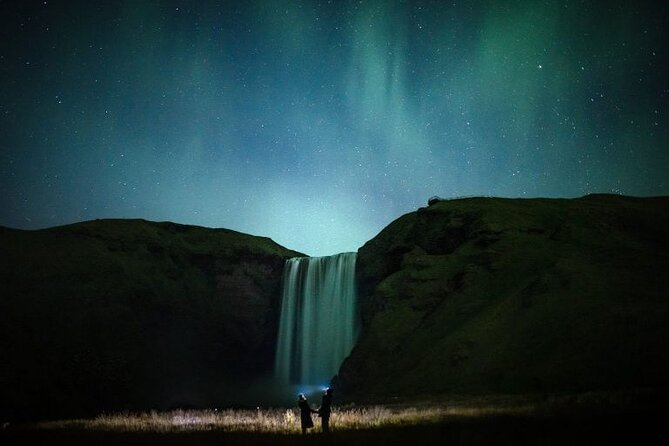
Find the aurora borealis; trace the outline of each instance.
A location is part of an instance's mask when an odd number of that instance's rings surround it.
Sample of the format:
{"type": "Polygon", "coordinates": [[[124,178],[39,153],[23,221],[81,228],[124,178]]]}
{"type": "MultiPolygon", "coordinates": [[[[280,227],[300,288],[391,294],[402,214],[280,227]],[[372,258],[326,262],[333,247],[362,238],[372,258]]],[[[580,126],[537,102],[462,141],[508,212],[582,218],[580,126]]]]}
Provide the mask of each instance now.
{"type": "Polygon", "coordinates": [[[440,2],[402,1],[14,1],[0,1],[0,191],[2,199],[0,226],[34,229],[98,218],[138,218],[226,228],[269,237],[287,247],[315,256],[355,250],[398,216],[423,205],[430,196],[574,197],[596,192],[646,196],[669,194],[669,143],[667,109],[669,82],[665,7],[659,2],[517,1],[440,2]]]}

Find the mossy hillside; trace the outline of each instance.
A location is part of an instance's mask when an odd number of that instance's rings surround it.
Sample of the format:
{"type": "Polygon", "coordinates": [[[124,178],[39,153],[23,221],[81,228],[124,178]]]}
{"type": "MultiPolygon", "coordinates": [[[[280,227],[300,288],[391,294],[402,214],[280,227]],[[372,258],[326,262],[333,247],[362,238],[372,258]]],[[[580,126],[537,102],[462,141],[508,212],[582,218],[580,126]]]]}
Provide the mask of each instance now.
{"type": "Polygon", "coordinates": [[[342,368],[337,382],[349,395],[362,397],[421,396],[461,393],[554,392],[669,385],[669,355],[666,346],[669,336],[669,306],[663,278],[669,269],[669,200],[665,198],[638,198],[598,195],[571,200],[520,200],[479,198],[444,201],[399,218],[359,250],[358,271],[365,328],[358,344],[342,368]]]}
{"type": "Polygon", "coordinates": [[[269,240],[232,231],[135,220],[101,220],[38,231],[0,230],[0,276],[4,287],[0,304],[0,353],[3,359],[0,390],[3,412],[29,416],[80,414],[115,408],[157,408],[178,405],[220,404],[232,397],[228,385],[270,369],[278,319],[281,272],[285,258],[300,255],[269,240]]]}

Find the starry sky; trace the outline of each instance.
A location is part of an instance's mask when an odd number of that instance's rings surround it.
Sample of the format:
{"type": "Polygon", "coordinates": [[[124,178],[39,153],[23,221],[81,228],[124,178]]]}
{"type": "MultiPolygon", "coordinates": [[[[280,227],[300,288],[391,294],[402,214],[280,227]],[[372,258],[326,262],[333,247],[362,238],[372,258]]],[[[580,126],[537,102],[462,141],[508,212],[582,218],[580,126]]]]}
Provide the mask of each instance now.
{"type": "Polygon", "coordinates": [[[661,1],[306,1],[162,1],[0,0],[0,226],[35,229],[99,218],[139,218],[225,228],[270,237],[284,246],[315,256],[356,250],[398,216],[424,205],[430,196],[575,197],[597,192],[642,196],[669,195],[669,174],[667,16],[661,1]]]}

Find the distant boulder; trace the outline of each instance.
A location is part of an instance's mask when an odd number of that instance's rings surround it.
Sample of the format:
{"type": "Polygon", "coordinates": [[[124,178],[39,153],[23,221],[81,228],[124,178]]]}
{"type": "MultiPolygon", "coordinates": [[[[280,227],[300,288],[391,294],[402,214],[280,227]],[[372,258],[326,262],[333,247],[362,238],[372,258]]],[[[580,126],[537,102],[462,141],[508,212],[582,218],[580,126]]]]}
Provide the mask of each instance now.
{"type": "Polygon", "coordinates": [[[446,199],[443,198],[438,196],[433,196],[428,199],[428,206],[430,206],[446,199]]]}

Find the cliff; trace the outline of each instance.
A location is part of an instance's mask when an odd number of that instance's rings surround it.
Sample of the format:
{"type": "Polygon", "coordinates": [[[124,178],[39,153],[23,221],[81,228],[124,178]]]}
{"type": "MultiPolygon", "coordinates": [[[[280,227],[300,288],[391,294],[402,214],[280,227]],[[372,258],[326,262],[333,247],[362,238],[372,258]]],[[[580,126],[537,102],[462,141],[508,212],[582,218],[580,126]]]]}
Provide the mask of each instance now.
{"type": "Polygon", "coordinates": [[[136,220],[100,220],[37,231],[0,230],[0,279],[3,287],[0,302],[0,414],[11,418],[88,415],[105,410],[165,408],[188,405],[213,407],[234,401],[236,392],[249,378],[271,371],[281,296],[280,286],[284,260],[300,254],[281,247],[268,238],[250,236],[233,231],[136,220]]]}
{"type": "Polygon", "coordinates": [[[607,195],[592,195],[577,199],[518,199],[476,198],[442,201],[400,217],[359,250],[357,273],[364,327],[363,334],[335,380],[341,391],[350,399],[429,398],[455,394],[540,393],[669,386],[669,296],[665,279],[669,268],[669,198],[636,198],[607,195]]]}

